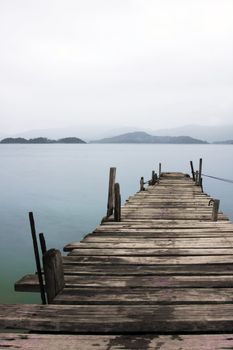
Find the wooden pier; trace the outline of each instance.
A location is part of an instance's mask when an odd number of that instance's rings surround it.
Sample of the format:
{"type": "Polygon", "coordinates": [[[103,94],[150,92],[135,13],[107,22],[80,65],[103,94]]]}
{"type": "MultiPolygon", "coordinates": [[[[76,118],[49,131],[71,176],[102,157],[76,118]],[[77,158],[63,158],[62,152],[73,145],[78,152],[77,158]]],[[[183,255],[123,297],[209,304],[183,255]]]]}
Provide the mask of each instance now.
{"type": "MultiPolygon", "coordinates": [[[[35,349],[97,349],[105,350],[114,349],[209,350],[233,349],[233,225],[224,214],[218,211],[218,202],[202,191],[202,183],[196,179],[193,171],[193,178],[181,173],[164,173],[158,178],[153,175],[148,187],[144,188],[144,183],[140,182],[140,191],[128,199],[124,206],[120,208],[119,186],[114,186],[110,180],[109,198],[116,204],[108,207],[107,216],[97,228],[80,242],[74,242],[66,245],[64,249],[69,254],[61,257],[58,250],[49,250],[44,255],[45,286],[49,305],[0,305],[0,328],[30,331],[26,334],[14,333],[0,333],[0,348],[35,349]]],[[[37,274],[25,276],[15,284],[15,291],[40,292],[37,274]]],[[[110,177],[116,181],[113,171],[110,177]]]]}

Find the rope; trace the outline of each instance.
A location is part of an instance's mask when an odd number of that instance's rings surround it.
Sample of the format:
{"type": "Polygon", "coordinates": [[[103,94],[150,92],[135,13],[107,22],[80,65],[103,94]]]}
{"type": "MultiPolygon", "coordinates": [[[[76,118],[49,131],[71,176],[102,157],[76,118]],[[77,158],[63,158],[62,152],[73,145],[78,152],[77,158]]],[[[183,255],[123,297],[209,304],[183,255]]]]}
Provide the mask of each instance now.
{"type": "Polygon", "coordinates": [[[144,182],[144,184],[150,184],[148,183],[152,180],[147,180],[149,181],[144,182]]]}
{"type": "Polygon", "coordinates": [[[201,175],[207,177],[211,178],[225,182],[229,183],[233,183],[233,180],[223,178],[207,175],[203,174],[201,175]]]}

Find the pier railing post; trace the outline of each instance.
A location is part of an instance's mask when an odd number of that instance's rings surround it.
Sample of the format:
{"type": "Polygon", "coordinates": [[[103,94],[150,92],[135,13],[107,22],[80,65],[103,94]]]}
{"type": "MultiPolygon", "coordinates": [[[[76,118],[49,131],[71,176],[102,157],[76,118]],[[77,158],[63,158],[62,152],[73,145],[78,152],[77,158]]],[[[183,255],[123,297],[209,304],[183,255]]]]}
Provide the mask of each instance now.
{"type": "Polygon", "coordinates": [[[121,220],[121,200],[120,187],[119,183],[116,183],[114,186],[114,199],[115,203],[114,208],[114,220],[118,222],[122,221],[121,220]]]}
{"type": "Polygon", "coordinates": [[[108,195],[107,212],[107,217],[111,216],[113,213],[115,203],[114,198],[114,189],[116,174],[116,169],[115,167],[111,167],[109,173],[109,182],[108,195]]]}
{"type": "Polygon", "coordinates": [[[190,161],[191,170],[193,181],[195,181],[195,174],[194,170],[193,163],[194,162],[190,161]]]}
{"type": "Polygon", "coordinates": [[[217,221],[218,219],[219,205],[220,207],[220,200],[216,199],[211,199],[209,202],[209,206],[212,202],[213,203],[212,212],[212,221],[217,221]]]}
{"type": "Polygon", "coordinates": [[[159,179],[161,176],[161,163],[159,163],[159,179]]]}
{"type": "Polygon", "coordinates": [[[45,283],[48,303],[51,303],[54,298],[58,294],[63,290],[65,285],[64,278],[64,274],[62,261],[62,257],[60,251],[55,249],[50,249],[44,254],[43,259],[43,263],[45,279],[45,283]]]}
{"type": "Polygon", "coordinates": [[[199,174],[198,181],[198,185],[201,186],[202,172],[202,158],[200,158],[199,161],[199,174]]]}
{"type": "Polygon", "coordinates": [[[157,175],[153,169],[152,174],[151,185],[155,185],[155,184],[157,180],[157,175]]]}
{"type": "Polygon", "coordinates": [[[43,256],[45,254],[47,250],[46,243],[44,236],[43,232],[42,234],[41,232],[39,235],[40,244],[42,253],[43,256]]]}
{"type": "Polygon", "coordinates": [[[145,190],[144,185],[144,177],[141,177],[140,180],[140,191],[144,191],[145,190]]]}
{"type": "Polygon", "coordinates": [[[31,230],[31,232],[33,243],[34,252],[37,270],[38,279],[40,288],[40,292],[41,296],[42,304],[46,304],[46,298],[44,286],[43,281],[42,273],[41,268],[40,257],[37,240],[36,233],[35,223],[34,219],[33,212],[29,212],[29,218],[31,230]]]}

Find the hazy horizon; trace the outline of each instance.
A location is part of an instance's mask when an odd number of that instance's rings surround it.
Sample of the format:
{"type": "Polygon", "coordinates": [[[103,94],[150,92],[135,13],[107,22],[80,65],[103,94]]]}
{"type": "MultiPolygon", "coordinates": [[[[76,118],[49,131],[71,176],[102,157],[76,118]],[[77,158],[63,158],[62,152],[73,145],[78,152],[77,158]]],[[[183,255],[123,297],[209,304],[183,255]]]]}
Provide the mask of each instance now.
{"type": "Polygon", "coordinates": [[[23,0],[3,0],[0,4],[0,43],[1,47],[0,66],[0,134],[14,134],[34,129],[65,128],[74,126],[83,129],[109,130],[120,127],[156,130],[194,124],[214,126],[231,124],[233,120],[233,64],[233,2],[229,0],[141,0],[82,0],[42,0],[38,2],[23,0]]]}
{"type": "Polygon", "coordinates": [[[154,130],[146,127],[141,128],[131,127],[121,127],[110,129],[104,127],[102,131],[97,128],[93,127],[81,128],[75,127],[38,129],[27,130],[23,132],[14,134],[0,134],[0,140],[9,137],[22,137],[27,139],[41,137],[57,140],[66,137],[77,137],[87,142],[117,136],[128,133],[137,132],[145,132],[151,135],[158,136],[188,136],[205,141],[209,142],[233,140],[233,124],[218,126],[205,126],[192,124],[174,128],[167,128],[154,130]]]}

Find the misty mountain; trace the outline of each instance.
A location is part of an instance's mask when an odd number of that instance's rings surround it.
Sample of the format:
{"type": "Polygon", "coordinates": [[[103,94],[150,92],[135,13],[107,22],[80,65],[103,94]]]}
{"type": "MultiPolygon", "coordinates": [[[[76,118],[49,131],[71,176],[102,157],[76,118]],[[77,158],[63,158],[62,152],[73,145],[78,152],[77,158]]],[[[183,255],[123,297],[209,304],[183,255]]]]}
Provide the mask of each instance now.
{"type": "Polygon", "coordinates": [[[213,142],[233,139],[233,124],[227,125],[212,126],[190,125],[174,128],[153,130],[146,127],[140,129],[136,127],[127,127],[121,126],[113,128],[108,125],[98,125],[93,124],[88,126],[73,126],[62,128],[56,128],[31,130],[11,135],[0,135],[0,138],[7,137],[18,137],[29,138],[44,137],[54,139],[66,138],[68,134],[88,141],[113,137],[116,135],[120,135],[128,133],[143,131],[151,135],[162,136],[175,136],[188,135],[193,138],[204,140],[208,142],[213,142]]]}
{"type": "Polygon", "coordinates": [[[67,135],[74,135],[75,137],[79,137],[85,140],[90,141],[90,140],[115,136],[115,135],[130,132],[139,131],[139,129],[134,127],[127,127],[111,128],[107,125],[105,126],[93,124],[85,127],[83,126],[73,126],[62,128],[52,128],[44,129],[30,130],[23,132],[11,135],[9,136],[12,137],[32,138],[45,137],[51,139],[59,139],[67,137],[67,135]]]}
{"type": "Polygon", "coordinates": [[[172,135],[170,136],[188,135],[194,138],[196,138],[208,141],[208,142],[212,142],[226,140],[231,140],[233,137],[233,124],[229,124],[231,125],[208,126],[195,125],[191,125],[180,127],[168,129],[162,129],[149,132],[152,134],[155,134],[159,136],[172,135]]]}
{"type": "Polygon", "coordinates": [[[150,144],[156,143],[160,143],[167,144],[165,143],[180,144],[200,144],[207,143],[207,142],[197,139],[192,138],[188,136],[180,136],[176,137],[170,136],[153,136],[145,132],[131,132],[133,133],[128,133],[116,136],[110,138],[106,138],[90,142],[93,143],[152,143],[150,144]]]}

